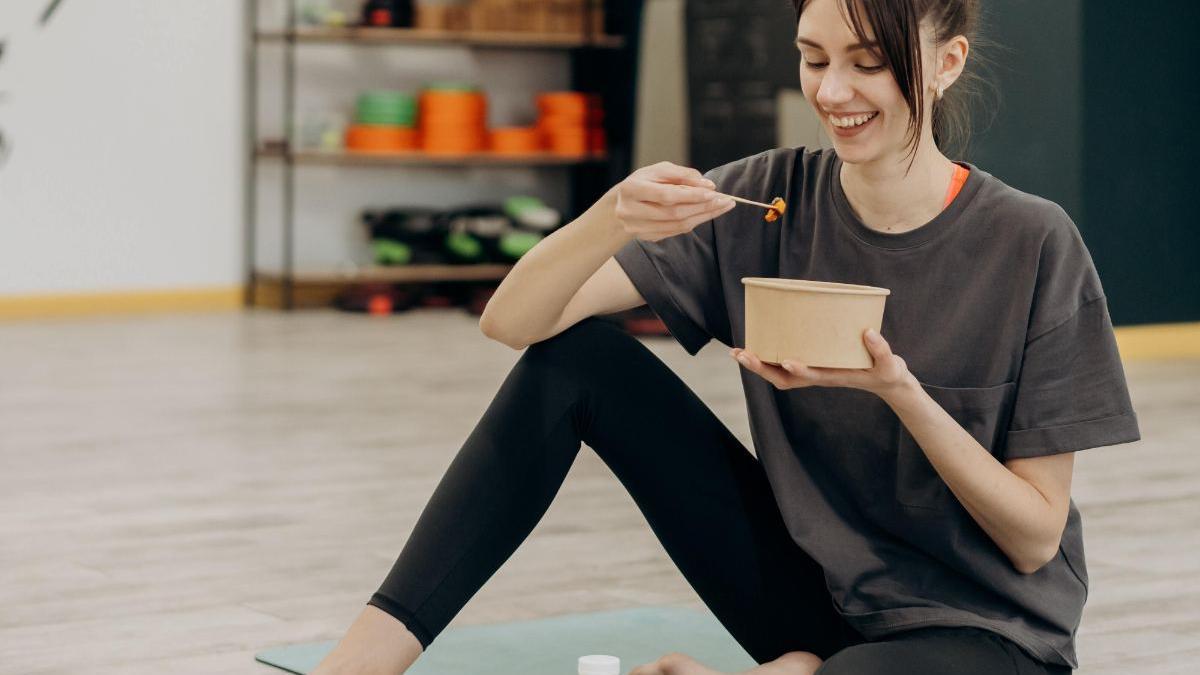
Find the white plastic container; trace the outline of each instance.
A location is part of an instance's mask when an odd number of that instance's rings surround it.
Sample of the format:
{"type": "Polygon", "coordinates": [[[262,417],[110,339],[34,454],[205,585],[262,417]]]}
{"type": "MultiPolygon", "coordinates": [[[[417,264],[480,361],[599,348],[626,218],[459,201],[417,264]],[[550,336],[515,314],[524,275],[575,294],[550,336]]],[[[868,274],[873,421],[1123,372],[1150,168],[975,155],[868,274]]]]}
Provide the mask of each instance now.
{"type": "Polygon", "coordinates": [[[620,675],[620,661],[618,657],[606,655],[589,655],[579,657],[578,664],[578,675],[620,675]]]}

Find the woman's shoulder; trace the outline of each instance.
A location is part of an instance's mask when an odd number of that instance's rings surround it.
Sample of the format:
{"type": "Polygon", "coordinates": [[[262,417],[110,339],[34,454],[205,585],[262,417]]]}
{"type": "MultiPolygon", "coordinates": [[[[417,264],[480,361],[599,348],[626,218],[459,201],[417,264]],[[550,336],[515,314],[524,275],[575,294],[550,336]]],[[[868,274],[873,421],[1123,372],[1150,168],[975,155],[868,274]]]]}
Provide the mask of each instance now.
{"type": "Polygon", "coordinates": [[[1078,230],[1073,220],[1062,206],[1050,199],[1012,186],[985,170],[967,163],[972,172],[978,172],[981,182],[974,205],[978,213],[986,213],[989,217],[1001,221],[1008,229],[1017,229],[1030,236],[1041,239],[1048,237],[1078,236],[1078,230]]]}
{"type": "Polygon", "coordinates": [[[1074,308],[1082,302],[1104,295],[1089,251],[1076,224],[1062,206],[1047,198],[1012,187],[990,174],[983,172],[984,181],[976,198],[975,212],[991,224],[990,232],[1004,233],[1013,243],[1014,262],[1026,261],[1027,267],[1038,277],[1036,295],[1050,297],[1054,300],[1043,299],[1040,304],[1074,308]]]}

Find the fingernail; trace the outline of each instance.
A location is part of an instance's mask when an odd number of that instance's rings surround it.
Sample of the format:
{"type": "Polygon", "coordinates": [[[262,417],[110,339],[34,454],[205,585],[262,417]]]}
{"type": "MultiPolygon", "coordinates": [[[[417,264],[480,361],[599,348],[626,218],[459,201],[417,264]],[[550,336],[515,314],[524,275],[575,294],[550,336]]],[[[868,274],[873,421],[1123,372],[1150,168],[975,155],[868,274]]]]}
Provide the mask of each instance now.
{"type": "Polygon", "coordinates": [[[738,361],[744,364],[748,364],[749,362],[748,357],[747,357],[743,354],[739,354],[737,357],[738,361]]]}
{"type": "Polygon", "coordinates": [[[868,330],[867,336],[869,340],[874,341],[878,341],[879,337],[879,334],[873,330],[868,330]]]}

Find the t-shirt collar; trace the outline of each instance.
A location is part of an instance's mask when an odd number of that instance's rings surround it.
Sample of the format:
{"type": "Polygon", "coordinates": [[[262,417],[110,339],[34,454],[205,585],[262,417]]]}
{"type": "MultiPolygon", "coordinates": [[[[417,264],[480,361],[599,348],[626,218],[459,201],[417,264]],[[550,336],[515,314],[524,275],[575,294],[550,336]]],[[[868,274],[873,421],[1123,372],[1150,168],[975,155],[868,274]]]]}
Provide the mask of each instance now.
{"type": "Polygon", "coordinates": [[[970,172],[957,197],[935,217],[920,227],[906,232],[896,233],[879,232],[866,226],[855,213],[846,196],[840,180],[841,159],[831,150],[833,161],[827,164],[831,173],[827,180],[840,223],[861,241],[876,247],[895,250],[911,248],[927,243],[953,227],[972,200],[983,181],[983,172],[969,162],[958,162],[969,168],[970,172]]]}

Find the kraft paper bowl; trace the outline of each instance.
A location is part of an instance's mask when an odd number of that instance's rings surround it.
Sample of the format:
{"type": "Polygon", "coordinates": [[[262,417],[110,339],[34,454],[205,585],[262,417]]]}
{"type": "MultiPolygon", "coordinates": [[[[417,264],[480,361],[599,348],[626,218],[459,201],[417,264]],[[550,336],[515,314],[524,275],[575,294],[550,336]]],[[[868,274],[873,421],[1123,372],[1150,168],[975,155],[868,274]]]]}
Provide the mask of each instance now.
{"type": "Polygon", "coordinates": [[[873,360],[863,341],[863,334],[868,328],[880,331],[888,289],[870,286],[793,279],[746,277],[742,279],[745,290],[745,308],[746,348],[764,362],[777,365],[785,360],[816,367],[855,368],[872,368],[873,360]]]}

